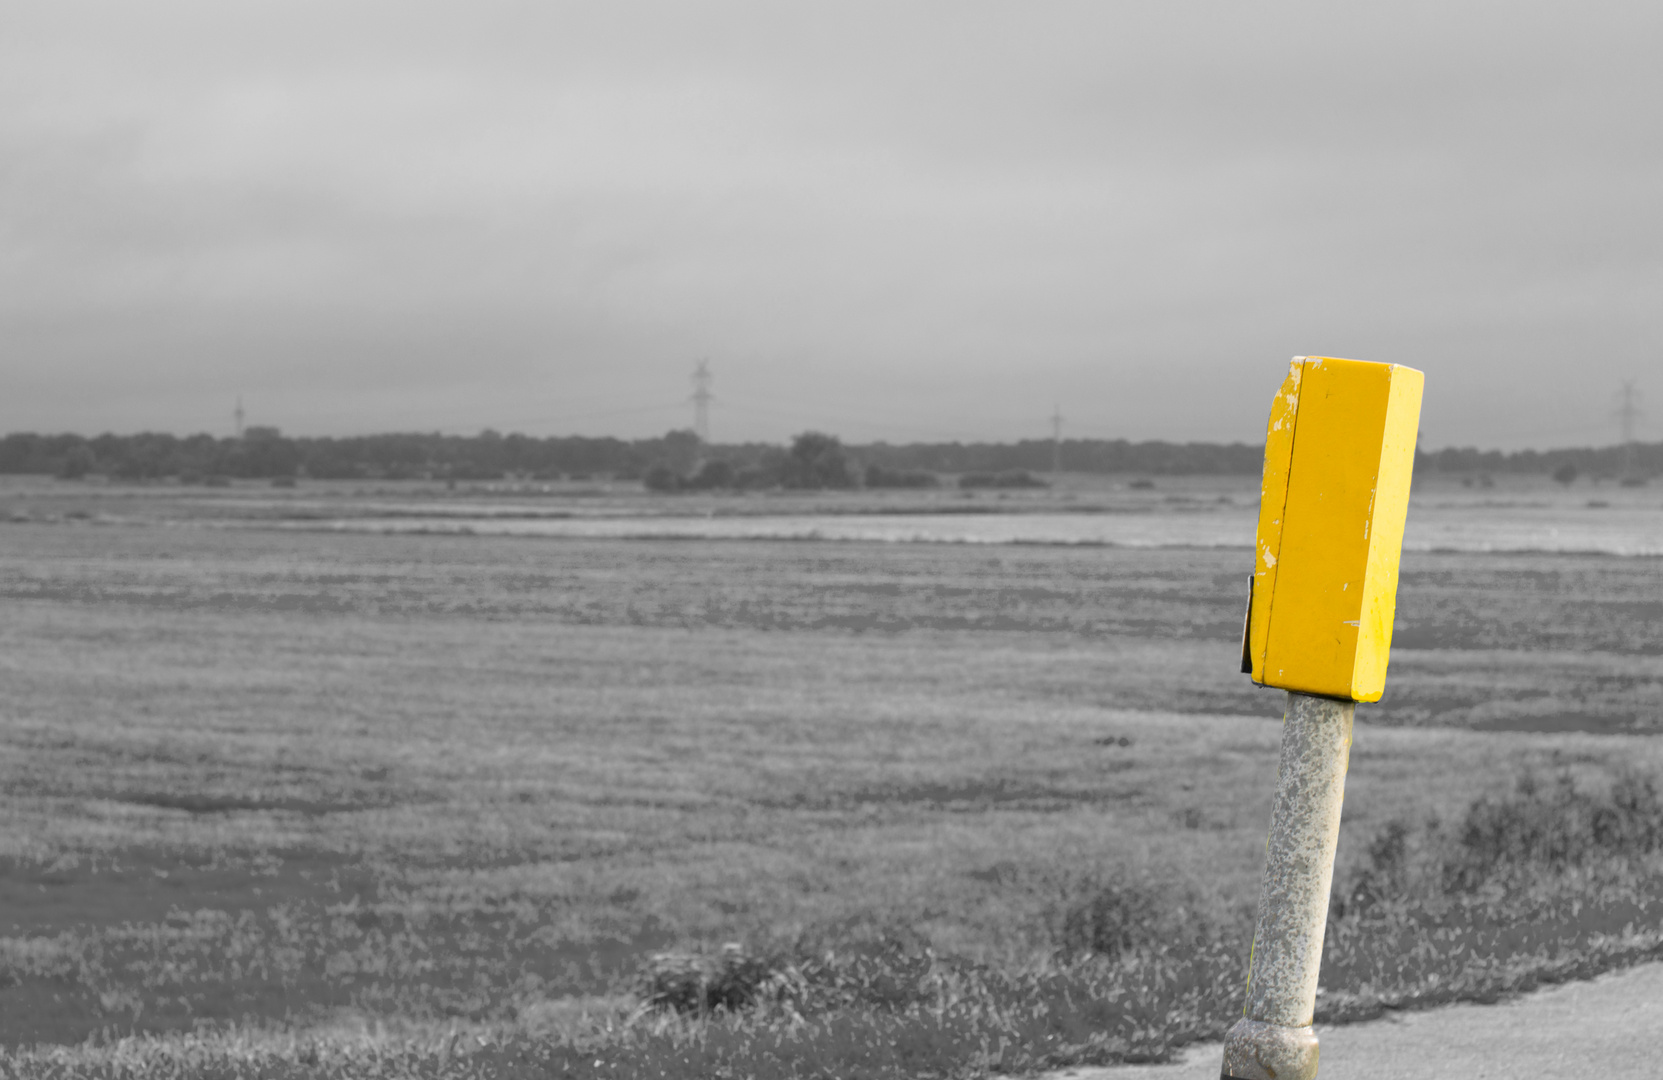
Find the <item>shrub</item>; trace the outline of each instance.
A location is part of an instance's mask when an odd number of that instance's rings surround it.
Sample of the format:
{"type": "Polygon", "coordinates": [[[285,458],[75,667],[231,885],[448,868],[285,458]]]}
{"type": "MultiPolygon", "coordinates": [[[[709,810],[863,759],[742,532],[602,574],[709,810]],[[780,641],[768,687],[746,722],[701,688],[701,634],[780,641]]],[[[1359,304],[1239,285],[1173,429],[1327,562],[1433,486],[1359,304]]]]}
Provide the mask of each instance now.
{"type": "MultiPolygon", "coordinates": [[[[452,467],[448,478],[461,481],[480,482],[502,481],[505,477],[505,471],[499,468],[469,463],[461,463],[452,467]]],[[[392,463],[385,470],[385,479],[423,479],[430,471],[421,465],[408,463],[392,463]]]]}
{"type": "Polygon", "coordinates": [[[96,463],[93,451],[82,442],[70,447],[57,470],[57,477],[64,479],[84,479],[92,470],[96,463]]]}
{"type": "Polygon", "coordinates": [[[682,477],[666,462],[659,461],[650,466],[642,476],[642,482],[647,490],[659,492],[671,492],[680,490],[682,486],[682,477]]]}
{"type": "Polygon", "coordinates": [[[840,441],[836,436],[810,431],[797,435],[781,467],[780,482],[785,488],[808,489],[843,489],[855,487],[856,478],[840,441]]]}
{"type": "Polygon", "coordinates": [[[867,465],[864,476],[864,483],[867,488],[884,488],[917,489],[931,488],[939,486],[940,480],[936,473],[925,470],[910,470],[890,469],[876,463],[867,465]]]}
{"type": "Polygon", "coordinates": [[[766,463],[739,468],[735,473],[733,485],[736,489],[745,490],[767,489],[779,486],[781,470],[777,465],[766,463]]]}
{"type": "Polygon", "coordinates": [[[972,472],[961,475],[958,482],[960,489],[990,488],[1003,489],[1038,488],[1050,487],[1048,483],[1025,470],[1016,469],[997,472],[972,472]]]}
{"type": "Polygon", "coordinates": [[[1663,956],[1663,874],[1655,856],[1663,845],[1663,805],[1651,780],[1626,771],[1583,784],[1564,768],[1547,783],[1527,771],[1507,794],[1480,796],[1453,824],[1389,822],[1370,840],[1364,862],[1334,894],[1325,940],[1319,1022],[1377,1016],[1382,1009],[1465,1000],[1490,1001],[1504,995],[1663,956]]]}
{"type": "Polygon", "coordinates": [[[735,485],[736,471],[732,463],[721,459],[712,459],[704,463],[697,473],[682,482],[682,486],[688,489],[697,490],[728,489],[735,485]]]}
{"type": "Polygon", "coordinates": [[[1060,946],[1066,955],[1086,953],[1115,957],[1158,942],[1170,927],[1170,907],[1162,895],[1146,885],[1131,882],[1103,884],[1065,908],[1060,927],[1060,946]]]}
{"type": "Polygon", "coordinates": [[[1663,849],[1663,802],[1652,779],[1628,771],[1619,772],[1602,785],[1580,785],[1570,769],[1561,769],[1549,782],[1528,771],[1518,776],[1510,793],[1476,798],[1453,826],[1432,819],[1419,828],[1400,820],[1387,823],[1368,843],[1366,858],[1344,887],[1334,889],[1334,917],[1365,914],[1384,903],[1396,901],[1429,902],[1489,892],[1502,896],[1525,892],[1574,874],[1581,879],[1627,878],[1646,872],[1645,859],[1663,849]]]}
{"type": "Polygon", "coordinates": [[[1446,891],[1470,892],[1492,881],[1519,883],[1545,871],[1556,874],[1602,862],[1629,862],[1663,847],[1663,808],[1653,781],[1630,772],[1613,777],[1608,790],[1592,793],[1579,788],[1569,770],[1563,770],[1547,785],[1529,771],[1519,778],[1511,795],[1502,798],[1484,797],[1472,803],[1454,835],[1440,844],[1444,858],[1443,883],[1446,891]]]}
{"type": "Polygon", "coordinates": [[[752,1005],[767,991],[776,999],[786,997],[801,979],[793,969],[779,958],[764,959],[749,955],[738,943],[728,943],[716,957],[686,952],[665,952],[650,957],[638,981],[638,994],[649,1007],[701,1015],[720,1010],[734,1011],[752,1005]]]}

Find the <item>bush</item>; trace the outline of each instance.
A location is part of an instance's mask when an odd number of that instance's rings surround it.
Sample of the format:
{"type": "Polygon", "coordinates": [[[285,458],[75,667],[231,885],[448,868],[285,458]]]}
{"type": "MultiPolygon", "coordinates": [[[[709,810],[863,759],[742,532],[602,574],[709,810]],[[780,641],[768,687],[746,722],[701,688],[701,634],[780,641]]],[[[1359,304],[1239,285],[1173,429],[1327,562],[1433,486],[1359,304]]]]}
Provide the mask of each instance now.
{"type": "Polygon", "coordinates": [[[1525,772],[1507,795],[1479,797],[1454,824],[1389,822],[1369,841],[1365,861],[1334,894],[1324,945],[1323,982],[1329,993],[1318,1007],[1318,1022],[1373,1017],[1383,1009],[1464,1000],[1482,1001],[1663,956],[1663,870],[1656,857],[1663,844],[1663,804],[1651,780],[1628,771],[1583,784],[1564,768],[1549,783],[1525,772]]]}
{"type": "Polygon", "coordinates": [[[1452,827],[1434,820],[1418,828],[1400,820],[1387,823],[1369,843],[1366,860],[1344,889],[1335,889],[1335,915],[1362,913],[1388,900],[1435,900],[1493,891],[1503,895],[1521,892],[1569,874],[1626,877],[1636,872],[1646,858],[1663,849],[1663,802],[1652,779],[1625,771],[1592,788],[1578,784],[1571,770],[1562,769],[1547,783],[1529,771],[1518,777],[1511,792],[1502,796],[1485,795],[1474,801],[1452,827]]]}
{"type": "Polygon", "coordinates": [[[779,470],[765,465],[743,467],[736,472],[734,480],[734,487],[739,490],[756,490],[773,488],[779,486],[780,482],[779,470]]]}
{"type": "Polygon", "coordinates": [[[780,958],[764,959],[747,954],[741,945],[729,942],[716,958],[690,952],[666,952],[651,956],[638,982],[638,994],[646,1005],[680,1013],[704,1015],[719,1010],[736,1011],[756,1003],[765,993],[776,1001],[790,996],[801,980],[795,969],[780,958]]]}
{"type": "Polygon", "coordinates": [[[57,476],[62,479],[83,479],[92,471],[96,463],[93,451],[83,443],[71,446],[65,455],[57,471],[57,476]]]}
{"type": "Polygon", "coordinates": [[[1170,890],[1139,880],[1119,880],[1088,886],[1083,895],[1064,906],[1057,937],[1060,951],[1064,958],[1086,954],[1113,958],[1143,950],[1198,949],[1212,943],[1241,939],[1252,931],[1250,926],[1223,928],[1193,899],[1176,895],[1170,890]]]}
{"type": "Polygon", "coordinates": [[[682,486],[682,478],[668,463],[660,461],[650,466],[642,476],[642,482],[647,490],[658,492],[672,492],[680,490],[682,486]]]}
{"type": "MultiPolygon", "coordinates": [[[[505,471],[501,469],[469,463],[461,463],[452,467],[448,475],[449,479],[472,482],[493,482],[505,479],[505,471]]],[[[392,463],[385,468],[385,478],[392,480],[424,479],[431,471],[423,466],[412,463],[392,463]]]]}
{"type": "Polygon", "coordinates": [[[1017,469],[998,472],[972,472],[961,475],[958,484],[961,489],[992,488],[1001,489],[1044,488],[1050,487],[1048,483],[1025,470],[1017,469]]]}
{"type": "Polygon", "coordinates": [[[694,490],[728,489],[735,486],[736,470],[730,462],[720,459],[713,459],[705,462],[698,472],[683,482],[683,487],[694,490]]]}
{"type": "Polygon", "coordinates": [[[1445,891],[1471,892],[1491,882],[1522,884],[1544,872],[1556,874],[1597,864],[1630,863],[1663,847],[1663,804],[1651,779],[1632,773],[1618,774],[1604,791],[1591,792],[1580,789],[1569,770],[1562,770],[1551,783],[1543,784],[1532,772],[1521,775],[1511,796],[1482,798],[1473,803],[1453,836],[1441,842],[1445,891]]]}
{"type": "Polygon", "coordinates": [[[906,470],[890,469],[875,463],[867,466],[864,476],[864,484],[868,488],[925,489],[939,486],[940,480],[936,473],[925,470],[906,470]]]}
{"type": "Polygon", "coordinates": [[[838,437],[811,431],[797,435],[781,467],[780,482],[785,488],[804,489],[843,489],[855,487],[856,478],[838,437]]]}

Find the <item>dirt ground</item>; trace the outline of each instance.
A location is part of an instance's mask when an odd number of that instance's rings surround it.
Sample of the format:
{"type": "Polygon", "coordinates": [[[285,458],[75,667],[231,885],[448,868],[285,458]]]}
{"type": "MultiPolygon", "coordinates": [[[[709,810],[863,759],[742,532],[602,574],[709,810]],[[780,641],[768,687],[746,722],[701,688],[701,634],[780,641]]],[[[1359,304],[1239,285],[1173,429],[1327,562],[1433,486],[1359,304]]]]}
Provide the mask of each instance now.
{"type": "MultiPolygon", "coordinates": [[[[1319,1029],[1322,1080],[1470,1080],[1548,1076],[1599,1078],[1603,1080],[1653,1080],[1663,1073],[1659,1045],[1663,1040],[1663,963],[1654,963],[1586,981],[1552,987],[1497,1005],[1457,1005],[1430,1011],[1394,1014],[1373,1022],[1319,1029]]],[[[1048,1075],[1044,1080],[1217,1080],[1223,1051],[1218,1043],[1191,1046],[1181,1062],[1169,1065],[1077,1069],[1048,1075]]]]}

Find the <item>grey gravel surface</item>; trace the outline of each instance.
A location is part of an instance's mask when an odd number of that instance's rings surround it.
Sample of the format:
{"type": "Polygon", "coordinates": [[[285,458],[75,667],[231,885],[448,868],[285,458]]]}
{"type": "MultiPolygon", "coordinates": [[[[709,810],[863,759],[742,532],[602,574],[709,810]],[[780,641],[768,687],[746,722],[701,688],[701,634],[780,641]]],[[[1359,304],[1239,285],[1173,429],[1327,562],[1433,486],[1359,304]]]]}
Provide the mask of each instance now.
{"type": "MultiPolygon", "coordinates": [[[[1430,1011],[1392,1014],[1377,1021],[1318,1029],[1321,1048],[1320,1080],[1475,1080],[1479,1078],[1574,1077],[1604,1080],[1657,1080],[1663,1076],[1663,963],[1654,963],[1581,982],[1552,987],[1496,1005],[1457,1005],[1430,1011]]],[[[1222,1049],[1216,1043],[1190,1047],[1180,1062],[1169,1065],[1078,1069],[1050,1074],[1045,1080],[1218,1080],[1222,1049]]]]}

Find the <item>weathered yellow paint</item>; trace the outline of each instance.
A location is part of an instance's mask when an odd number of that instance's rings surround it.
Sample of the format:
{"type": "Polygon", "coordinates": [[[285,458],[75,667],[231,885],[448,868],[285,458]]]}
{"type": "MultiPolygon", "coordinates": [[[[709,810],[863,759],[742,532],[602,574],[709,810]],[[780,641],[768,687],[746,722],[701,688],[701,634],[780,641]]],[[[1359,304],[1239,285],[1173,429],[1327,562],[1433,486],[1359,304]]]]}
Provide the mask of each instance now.
{"type": "Polygon", "coordinates": [[[1320,357],[1296,358],[1271,408],[1244,659],[1256,683],[1307,693],[1359,701],[1377,701],[1383,691],[1395,610],[1395,596],[1423,382],[1422,372],[1404,366],[1320,357]]]}
{"type": "Polygon", "coordinates": [[[1244,634],[1244,671],[1252,671],[1255,681],[1262,682],[1262,662],[1268,640],[1271,598],[1274,594],[1289,469],[1293,450],[1299,392],[1305,357],[1293,359],[1287,376],[1273,401],[1268,424],[1255,557],[1247,622],[1244,634]]]}

